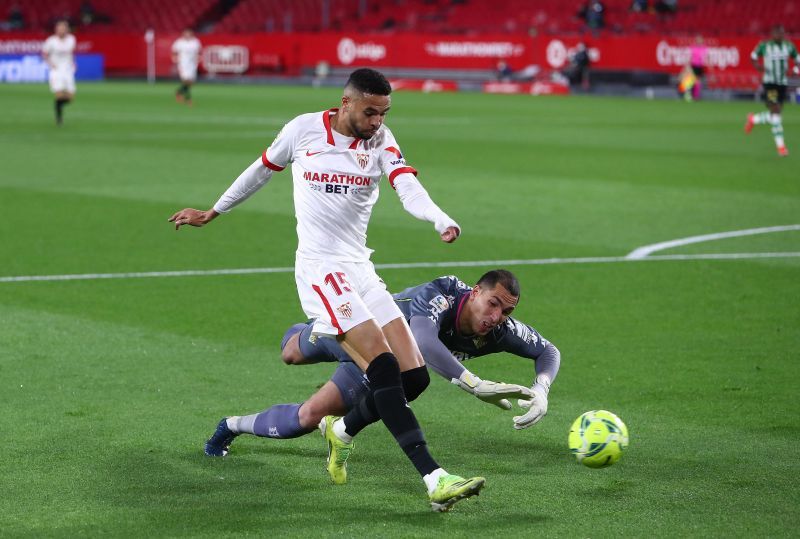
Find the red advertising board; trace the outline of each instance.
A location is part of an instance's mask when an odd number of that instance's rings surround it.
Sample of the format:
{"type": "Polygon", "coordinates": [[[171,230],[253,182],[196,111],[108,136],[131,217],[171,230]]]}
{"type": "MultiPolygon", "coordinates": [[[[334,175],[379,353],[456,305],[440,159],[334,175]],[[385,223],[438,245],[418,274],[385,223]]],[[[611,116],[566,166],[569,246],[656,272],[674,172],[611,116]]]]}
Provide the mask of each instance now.
{"type": "MultiPolygon", "coordinates": [[[[593,68],[612,70],[637,70],[674,73],[689,63],[692,39],[688,39],[654,36],[607,36],[585,40],[574,37],[561,37],[543,38],[536,48],[538,55],[538,64],[554,69],[563,68],[579,43],[583,41],[589,50],[593,68]]],[[[713,70],[753,70],[749,57],[759,40],[755,38],[731,37],[733,38],[709,38],[705,40],[706,52],[706,66],[713,70]]]]}
{"type": "MultiPolygon", "coordinates": [[[[498,60],[503,59],[516,71],[534,64],[545,70],[557,70],[566,67],[570,55],[581,40],[577,37],[532,37],[525,35],[483,35],[467,37],[429,34],[360,35],[339,33],[306,34],[263,33],[259,34],[205,34],[199,36],[205,47],[215,46],[216,58],[223,58],[234,50],[247,61],[244,74],[267,70],[294,75],[323,61],[334,67],[415,68],[461,70],[494,70],[498,60]]],[[[675,73],[689,61],[690,40],[655,36],[609,36],[585,39],[594,68],[612,70],[638,70],[675,73]]],[[[77,34],[79,52],[105,54],[106,71],[111,75],[123,72],[145,74],[147,66],[147,49],[143,34],[77,34]]],[[[749,56],[758,38],[722,37],[707,40],[707,65],[712,71],[752,71],[749,56]]],[[[38,52],[46,36],[42,34],[0,34],[0,53],[38,52]]],[[[170,48],[177,34],[156,34],[155,39],[156,74],[164,77],[171,73],[170,48]]]]}

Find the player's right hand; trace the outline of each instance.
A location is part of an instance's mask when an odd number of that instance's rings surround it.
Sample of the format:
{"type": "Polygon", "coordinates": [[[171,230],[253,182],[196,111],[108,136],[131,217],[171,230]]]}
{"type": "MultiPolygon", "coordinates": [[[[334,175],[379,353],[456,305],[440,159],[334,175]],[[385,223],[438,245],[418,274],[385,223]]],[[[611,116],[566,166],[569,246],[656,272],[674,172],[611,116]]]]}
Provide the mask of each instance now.
{"type": "Polygon", "coordinates": [[[444,232],[440,234],[441,240],[447,243],[452,243],[457,239],[460,234],[459,228],[454,226],[449,226],[444,232]]]}
{"type": "Polygon", "coordinates": [[[521,399],[528,399],[532,398],[533,394],[529,388],[514,384],[508,384],[486,380],[482,380],[468,371],[466,369],[458,379],[453,378],[451,382],[485,402],[492,404],[504,410],[510,410],[512,406],[509,400],[514,398],[521,399]]]}
{"type": "Polygon", "coordinates": [[[203,211],[191,208],[186,208],[172,215],[167,221],[175,223],[175,229],[177,230],[184,225],[188,225],[196,227],[200,227],[206,224],[215,218],[218,214],[215,210],[211,209],[206,211],[203,211]]]}
{"type": "Polygon", "coordinates": [[[514,384],[508,384],[500,382],[495,382],[486,380],[482,380],[474,390],[474,395],[481,400],[499,407],[505,410],[510,410],[512,406],[509,399],[527,399],[531,398],[531,390],[526,387],[514,384]]]}

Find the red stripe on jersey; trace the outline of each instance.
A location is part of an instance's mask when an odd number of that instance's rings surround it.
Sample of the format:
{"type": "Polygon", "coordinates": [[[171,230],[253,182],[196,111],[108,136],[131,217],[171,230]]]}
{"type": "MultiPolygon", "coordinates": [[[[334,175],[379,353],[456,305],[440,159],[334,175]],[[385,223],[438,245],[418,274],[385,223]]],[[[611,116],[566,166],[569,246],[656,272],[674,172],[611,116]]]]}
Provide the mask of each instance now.
{"type": "Polygon", "coordinates": [[[286,168],[275,164],[269,161],[267,157],[267,151],[265,150],[262,154],[261,159],[264,166],[274,171],[280,172],[286,168]]]}
{"type": "Polygon", "coordinates": [[[397,148],[393,147],[388,147],[384,149],[389,152],[394,154],[398,159],[402,159],[402,155],[400,151],[397,148]]]}
{"type": "Polygon", "coordinates": [[[360,139],[357,138],[350,144],[349,149],[353,150],[357,149],[360,139]]]}
{"type": "Polygon", "coordinates": [[[316,285],[312,285],[312,287],[317,293],[320,297],[331,319],[331,323],[337,330],[339,335],[344,333],[341,328],[331,308],[329,303],[319,287],[316,285]]]}
{"type": "Polygon", "coordinates": [[[330,118],[331,113],[336,113],[340,109],[336,108],[332,108],[327,111],[323,112],[323,123],[327,133],[327,143],[335,146],[335,142],[333,137],[331,125],[330,118]]]}
{"type": "Polygon", "coordinates": [[[406,173],[410,173],[416,176],[418,172],[412,167],[401,167],[392,171],[389,176],[389,181],[392,188],[396,189],[394,185],[394,179],[400,174],[406,173]]]}

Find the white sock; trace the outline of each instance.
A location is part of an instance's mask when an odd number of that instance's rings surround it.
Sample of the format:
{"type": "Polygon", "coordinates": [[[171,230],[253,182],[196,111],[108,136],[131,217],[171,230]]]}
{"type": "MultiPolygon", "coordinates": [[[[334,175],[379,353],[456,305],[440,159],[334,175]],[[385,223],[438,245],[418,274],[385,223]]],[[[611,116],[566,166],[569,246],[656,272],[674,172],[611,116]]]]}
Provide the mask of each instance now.
{"type": "Polygon", "coordinates": [[[769,123],[770,118],[770,114],[767,110],[763,112],[754,114],[753,117],[753,124],[760,124],[769,123]]]}
{"type": "Polygon", "coordinates": [[[238,426],[239,416],[231,416],[226,419],[226,423],[228,428],[235,433],[239,433],[238,426]]]}
{"type": "Polygon", "coordinates": [[[339,439],[345,443],[352,443],[353,437],[346,433],[346,426],[342,417],[334,422],[332,428],[333,432],[339,439]]]}
{"type": "Polygon", "coordinates": [[[427,488],[428,494],[431,494],[435,489],[438,483],[439,478],[444,475],[447,475],[447,472],[442,468],[438,468],[428,475],[423,476],[423,480],[427,488]]]}
{"type": "Polygon", "coordinates": [[[785,145],[783,136],[775,136],[774,139],[775,139],[776,147],[779,148],[784,147],[785,145]]]}

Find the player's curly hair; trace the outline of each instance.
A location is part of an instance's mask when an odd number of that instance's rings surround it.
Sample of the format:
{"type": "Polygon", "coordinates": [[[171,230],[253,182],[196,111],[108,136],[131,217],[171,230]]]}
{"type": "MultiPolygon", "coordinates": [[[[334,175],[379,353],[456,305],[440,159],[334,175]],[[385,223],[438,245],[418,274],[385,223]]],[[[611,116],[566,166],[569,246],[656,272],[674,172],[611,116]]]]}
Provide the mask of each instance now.
{"type": "Polygon", "coordinates": [[[391,95],[392,90],[391,85],[383,74],[375,70],[368,68],[362,68],[356,70],[351,73],[347,82],[346,87],[351,87],[362,93],[385,96],[391,95]]]}
{"type": "Polygon", "coordinates": [[[478,281],[477,284],[482,287],[493,288],[498,284],[502,285],[510,294],[518,298],[520,295],[520,288],[519,281],[513,273],[507,270],[501,269],[497,269],[486,272],[478,281]]]}

